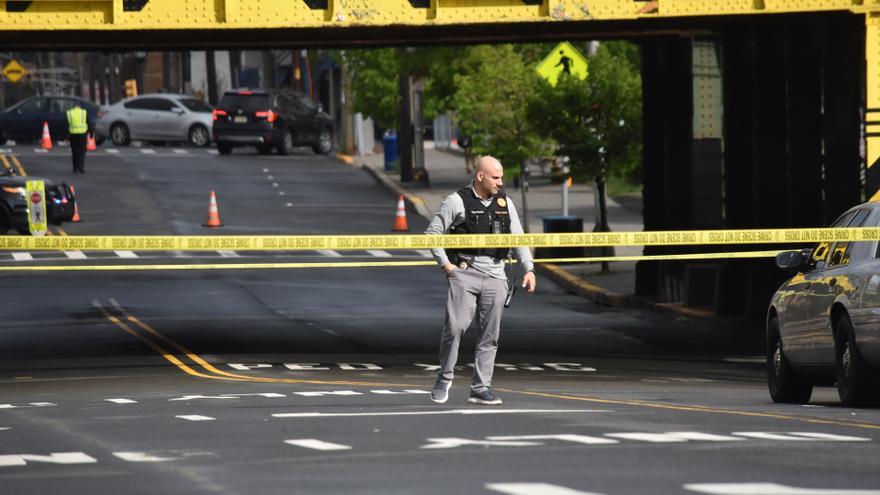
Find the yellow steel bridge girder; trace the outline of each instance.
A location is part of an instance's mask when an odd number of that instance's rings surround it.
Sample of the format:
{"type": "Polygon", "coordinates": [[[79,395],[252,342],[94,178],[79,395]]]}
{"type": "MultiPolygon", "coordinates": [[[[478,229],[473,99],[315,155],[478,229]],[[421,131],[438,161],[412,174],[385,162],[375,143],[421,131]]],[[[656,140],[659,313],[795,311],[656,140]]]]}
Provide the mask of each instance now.
{"type": "Polygon", "coordinates": [[[880,11],[880,0],[662,0],[648,1],[624,0],[524,0],[458,0],[35,0],[14,2],[0,0],[0,30],[122,30],[129,29],[162,30],[174,29],[299,28],[362,26],[437,25],[560,21],[577,21],[628,20],[729,15],[838,11],[866,13],[880,11]]]}
{"type": "Polygon", "coordinates": [[[880,200],[880,157],[880,12],[866,14],[865,50],[866,66],[865,74],[866,94],[865,128],[864,126],[866,145],[866,158],[868,182],[867,196],[873,200],[880,200]]]}

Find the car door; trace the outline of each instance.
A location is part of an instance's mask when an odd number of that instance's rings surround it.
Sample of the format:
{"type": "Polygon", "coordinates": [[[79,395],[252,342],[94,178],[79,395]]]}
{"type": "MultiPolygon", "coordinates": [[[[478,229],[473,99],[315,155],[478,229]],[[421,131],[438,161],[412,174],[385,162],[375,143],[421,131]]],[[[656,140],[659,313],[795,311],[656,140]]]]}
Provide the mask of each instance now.
{"type": "MultiPolygon", "coordinates": [[[[819,364],[832,364],[834,360],[834,347],[831,318],[831,307],[841,294],[846,293],[854,297],[858,282],[854,282],[851,274],[853,249],[856,243],[847,241],[834,242],[829,251],[824,267],[818,271],[807,293],[804,341],[807,351],[805,358],[809,362],[819,364]]],[[[862,208],[850,212],[845,220],[834,226],[841,227],[859,227],[870,214],[870,209],[862,208]]]]}
{"type": "Polygon", "coordinates": [[[71,98],[57,97],[51,97],[49,104],[49,112],[50,118],[49,123],[51,135],[54,139],[65,139],[69,137],[69,129],[66,112],[77,105],[77,101],[71,98]]]}
{"type": "Polygon", "coordinates": [[[129,128],[132,139],[161,139],[156,134],[158,126],[156,115],[156,110],[161,104],[156,102],[157,98],[149,97],[144,97],[131,100],[124,104],[126,116],[125,121],[129,128]]]}
{"type": "MultiPolygon", "coordinates": [[[[797,354],[797,360],[803,362],[809,362],[812,346],[813,329],[816,325],[816,321],[810,321],[816,317],[814,308],[816,304],[812,287],[822,276],[834,245],[834,241],[824,241],[816,244],[812,250],[809,266],[803,273],[795,276],[789,284],[784,316],[780,321],[785,338],[787,351],[797,354]]],[[[853,212],[847,212],[833,223],[832,227],[844,226],[853,217],[853,212]]]]}
{"type": "Polygon", "coordinates": [[[7,137],[14,139],[39,140],[42,135],[42,123],[47,120],[49,116],[48,109],[48,98],[44,97],[36,97],[27,100],[13,110],[11,115],[7,117],[8,126],[6,130],[7,137]]]}
{"type": "Polygon", "coordinates": [[[154,121],[151,127],[158,138],[170,140],[178,140],[185,139],[187,132],[185,114],[185,110],[174,101],[170,99],[162,98],[156,98],[153,103],[154,113],[154,121]]]}

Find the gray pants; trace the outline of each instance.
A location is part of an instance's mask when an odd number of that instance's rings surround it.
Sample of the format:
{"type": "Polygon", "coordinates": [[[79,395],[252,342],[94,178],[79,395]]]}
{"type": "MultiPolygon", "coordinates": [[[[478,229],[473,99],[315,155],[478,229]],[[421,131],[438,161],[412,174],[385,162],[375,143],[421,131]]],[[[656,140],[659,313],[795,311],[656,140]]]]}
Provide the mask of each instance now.
{"type": "Polygon", "coordinates": [[[450,382],[454,376],[454,368],[457,362],[459,345],[461,337],[477,317],[479,333],[477,337],[475,352],[475,368],[471,388],[475,390],[481,390],[490,386],[493,374],[504,302],[507,292],[507,281],[491,277],[473,268],[457,269],[450,273],[448,278],[449,284],[445,323],[441,336],[439,358],[441,367],[438,379],[450,382]]]}

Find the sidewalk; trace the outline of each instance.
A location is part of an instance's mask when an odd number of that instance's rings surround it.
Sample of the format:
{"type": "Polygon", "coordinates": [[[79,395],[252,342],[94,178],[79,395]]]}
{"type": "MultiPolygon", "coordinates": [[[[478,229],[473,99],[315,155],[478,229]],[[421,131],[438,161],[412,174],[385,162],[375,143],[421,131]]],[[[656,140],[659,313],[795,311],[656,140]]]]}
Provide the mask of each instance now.
{"type": "MultiPolygon", "coordinates": [[[[635,296],[635,262],[615,262],[609,264],[610,271],[602,273],[600,263],[561,264],[542,263],[535,265],[539,271],[570,292],[581,295],[600,304],[618,307],[638,307],[655,309],[681,316],[698,317],[714,317],[710,311],[673,304],[658,304],[635,296]]],[[[380,153],[352,157],[338,154],[339,159],[355,166],[359,165],[390,191],[404,196],[414,210],[430,220],[445,197],[469,183],[471,176],[466,173],[463,155],[458,150],[440,151],[426,143],[425,164],[429,177],[429,187],[417,183],[401,184],[399,173],[384,172],[384,156],[380,153]]],[[[532,173],[527,194],[528,208],[527,216],[528,232],[543,233],[543,217],[561,214],[561,184],[552,184],[549,178],[541,178],[539,173],[532,173]]],[[[607,201],[608,218],[612,231],[643,231],[640,195],[627,195],[616,199],[609,197],[607,201]]],[[[569,191],[569,214],[583,219],[585,231],[590,231],[594,225],[595,197],[592,187],[576,183],[569,191]]],[[[522,219],[523,213],[523,191],[509,182],[505,185],[507,194],[513,199],[522,219]]],[[[615,247],[615,255],[641,255],[642,247],[615,247]]]]}

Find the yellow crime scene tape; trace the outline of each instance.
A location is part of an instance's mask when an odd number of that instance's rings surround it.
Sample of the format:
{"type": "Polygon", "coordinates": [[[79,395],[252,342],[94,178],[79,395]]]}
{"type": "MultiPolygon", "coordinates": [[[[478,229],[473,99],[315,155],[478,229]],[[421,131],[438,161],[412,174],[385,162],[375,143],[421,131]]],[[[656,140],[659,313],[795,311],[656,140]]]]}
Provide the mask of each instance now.
{"type": "MultiPolygon", "coordinates": [[[[178,270],[234,270],[344,268],[403,267],[426,266],[437,266],[435,261],[369,261],[367,262],[312,262],[290,263],[232,263],[210,264],[155,264],[133,265],[48,265],[26,266],[0,266],[0,272],[43,271],[133,271],[178,270]]],[[[655,260],[735,259],[747,259],[773,257],[782,251],[760,251],[717,253],[692,253],[688,254],[623,256],[533,259],[535,263],[626,261],[655,260]]]]}
{"type": "Polygon", "coordinates": [[[642,232],[606,232],[519,234],[433,235],[371,235],[285,236],[281,235],[259,236],[72,236],[56,237],[0,236],[0,250],[27,250],[31,251],[60,250],[101,251],[124,250],[155,251],[199,251],[232,250],[240,251],[351,250],[377,249],[400,250],[439,248],[501,248],[511,246],[545,247],[649,246],[795,243],[833,241],[871,241],[880,239],[880,228],[864,228],[831,228],[740,230],[672,231],[642,232]]]}

